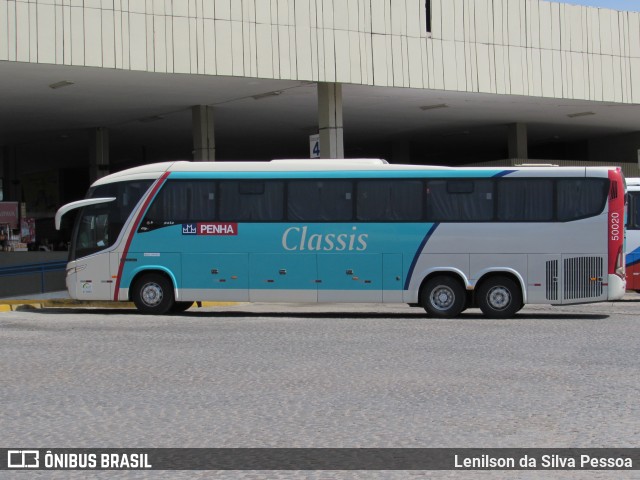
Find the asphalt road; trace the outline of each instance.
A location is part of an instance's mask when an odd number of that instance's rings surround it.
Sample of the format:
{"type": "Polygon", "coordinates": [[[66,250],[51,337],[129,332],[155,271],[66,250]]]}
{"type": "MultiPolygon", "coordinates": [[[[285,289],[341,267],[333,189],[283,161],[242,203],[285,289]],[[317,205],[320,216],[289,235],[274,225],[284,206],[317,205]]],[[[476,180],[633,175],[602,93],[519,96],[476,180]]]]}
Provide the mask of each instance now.
{"type": "MultiPolygon", "coordinates": [[[[51,308],[0,313],[0,362],[2,366],[0,429],[4,447],[98,448],[203,447],[611,447],[638,447],[640,443],[640,295],[630,293],[620,302],[562,307],[526,306],[514,320],[486,320],[478,310],[469,310],[456,320],[426,319],[423,310],[406,306],[249,304],[191,309],[182,315],[151,317],[137,314],[135,310],[51,308]]],[[[217,472],[215,478],[583,478],[612,478],[612,472],[318,472],[217,472]]],[[[211,472],[91,472],[98,478],[211,478],[211,472]]],[[[86,472],[39,472],[38,478],[87,478],[86,472]]],[[[637,472],[615,472],[615,478],[639,478],[637,472]]]]}

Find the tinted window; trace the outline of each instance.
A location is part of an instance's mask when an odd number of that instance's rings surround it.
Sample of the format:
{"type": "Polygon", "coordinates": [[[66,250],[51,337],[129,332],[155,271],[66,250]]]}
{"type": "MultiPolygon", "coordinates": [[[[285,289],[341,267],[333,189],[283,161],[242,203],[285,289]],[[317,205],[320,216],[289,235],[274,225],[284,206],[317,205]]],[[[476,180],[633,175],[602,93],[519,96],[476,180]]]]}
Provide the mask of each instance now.
{"type": "Polygon", "coordinates": [[[427,218],[431,221],[471,221],[490,221],[493,217],[493,181],[489,179],[463,180],[431,180],[427,182],[426,199],[427,218]]]}
{"type": "Polygon", "coordinates": [[[423,183],[419,180],[369,180],[358,182],[357,193],[357,219],[361,221],[419,221],[422,217],[422,199],[423,183]]]}
{"type": "Polygon", "coordinates": [[[128,218],[134,208],[149,188],[153,182],[152,180],[139,180],[141,181],[120,182],[103,185],[90,189],[86,198],[97,198],[116,197],[115,201],[109,204],[111,220],[124,223],[128,218]]]}
{"type": "Polygon", "coordinates": [[[288,219],[292,221],[347,221],[352,219],[353,204],[352,197],[352,182],[345,180],[318,180],[306,181],[290,181],[288,187],[288,204],[287,209],[288,219]]]}
{"type": "Polygon", "coordinates": [[[284,217],[283,213],[284,189],[282,181],[221,181],[219,185],[220,197],[220,220],[227,221],[281,221],[284,217]]]}
{"type": "Polygon", "coordinates": [[[558,212],[557,217],[559,221],[567,221],[596,215],[602,212],[606,203],[608,193],[609,181],[606,179],[587,178],[583,179],[562,179],[557,181],[557,206],[558,212]]]}
{"type": "Polygon", "coordinates": [[[530,221],[534,222],[551,221],[554,213],[553,200],[553,179],[505,179],[497,181],[497,221],[504,221],[523,222],[530,221]]]}
{"type": "Polygon", "coordinates": [[[178,223],[210,221],[215,220],[216,190],[215,182],[211,181],[193,180],[195,181],[168,181],[157,194],[147,212],[141,227],[142,231],[165,225],[170,225],[178,223]]]}
{"type": "Polygon", "coordinates": [[[628,214],[627,225],[628,229],[635,230],[640,229],[640,192],[629,192],[628,195],[628,214]]]}

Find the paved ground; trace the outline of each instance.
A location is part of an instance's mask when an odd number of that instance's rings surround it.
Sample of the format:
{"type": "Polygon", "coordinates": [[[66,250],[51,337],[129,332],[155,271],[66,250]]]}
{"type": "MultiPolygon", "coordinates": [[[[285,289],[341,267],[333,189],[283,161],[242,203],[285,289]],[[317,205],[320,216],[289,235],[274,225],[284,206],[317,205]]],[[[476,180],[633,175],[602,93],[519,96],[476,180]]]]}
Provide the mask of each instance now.
{"type": "MultiPolygon", "coordinates": [[[[526,306],[515,320],[485,320],[473,309],[457,320],[426,319],[422,310],[403,306],[242,304],[189,310],[181,316],[147,317],[125,309],[47,308],[0,312],[0,359],[4,387],[0,392],[0,426],[5,447],[435,447],[637,447],[640,443],[640,357],[640,295],[630,294],[621,302],[566,307],[526,306]]],[[[598,478],[612,478],[612,472],[262,472],[221,472],[215,478],[598,478]]],[[[94,472],[97,478],[211,478],[212,472],[94,472]]],[[[86,478],[86,473],[39,472],[38,478],[86,478]]],[[[638,478],[637,473],[616,474],[615,478],[638,478]]]]}

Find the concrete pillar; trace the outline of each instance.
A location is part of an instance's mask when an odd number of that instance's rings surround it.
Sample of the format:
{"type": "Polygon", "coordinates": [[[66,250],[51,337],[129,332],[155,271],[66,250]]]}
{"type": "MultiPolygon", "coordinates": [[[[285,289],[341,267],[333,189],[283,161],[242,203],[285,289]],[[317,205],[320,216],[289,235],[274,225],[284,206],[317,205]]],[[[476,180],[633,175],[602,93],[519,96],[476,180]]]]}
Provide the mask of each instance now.
{"type": "Polygon", "coordinates": [[[343,120],[342,109],[342,88],[341,84],[335,83],[317,83],[318,97],[318,118],[320,141],[320,158],[344,158],[343,120]]]}
{"type": "Polygon", "coordinates": [[[193,143],[193,157],[195,161],[215,161],[215,144],[213,107],[202,105],[197,105],[192,107],[192,121],[193,143]]]}
{"type": "Polygon", "coordinates": [[[521,159],[525,160],[528,159],[527,130],[527,125],[522,123],[515,123],[508,126],[508,154],[510,159],[521,159]]]}
{"type": "Polygon", "coordinates": [[[109,174],[109,133],[107,128],[103,127],[99,127],[89,131],[89,147],[90,169],[90,183],[109,174]]]}

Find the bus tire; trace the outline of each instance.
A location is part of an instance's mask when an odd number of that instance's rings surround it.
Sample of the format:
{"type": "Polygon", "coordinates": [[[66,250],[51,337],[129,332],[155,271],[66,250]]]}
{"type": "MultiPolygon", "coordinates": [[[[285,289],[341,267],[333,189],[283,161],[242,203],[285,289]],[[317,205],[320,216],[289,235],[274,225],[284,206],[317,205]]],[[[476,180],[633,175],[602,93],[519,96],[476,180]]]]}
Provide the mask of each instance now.
{"type": "Polygon", "coordinates": [[[467,299],[466,292],[461,282],[450,276],[437,276],[428,280],[422,289],[421,298],[421,303],[429,316],[437,318],[453,318],[458,316],[465,308],[467,299]]]}
{"type": "Polygon", "coordinates": [[[481,283],[477,290],[477,304],[487,318],[501,319],[511,318],[523,307],[522,294],[521,290],[517,282],[510,278],[505,276],[496,276],[487,279],[481,283]]]}
{"type": "Polygon", "coordinates": [[[164,275],[157,273],[148,273],[142,275],[134,284],[132,295],[132,299],[137,308],[141,313],[162,315],[170,311],[174,304],[174,292],[172,282],[164,275]]]}
{"type": "Polygon", "coordinates": [[[194,303],[195,302],[189,301],[175,301],[173,305],[170,309],[171,314],[172,313],[180,313],[184,312],[190,308],[194,303]]]}

